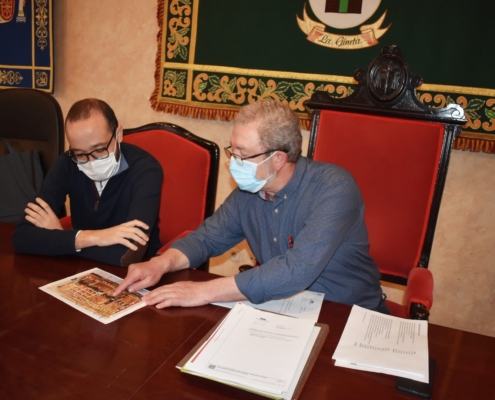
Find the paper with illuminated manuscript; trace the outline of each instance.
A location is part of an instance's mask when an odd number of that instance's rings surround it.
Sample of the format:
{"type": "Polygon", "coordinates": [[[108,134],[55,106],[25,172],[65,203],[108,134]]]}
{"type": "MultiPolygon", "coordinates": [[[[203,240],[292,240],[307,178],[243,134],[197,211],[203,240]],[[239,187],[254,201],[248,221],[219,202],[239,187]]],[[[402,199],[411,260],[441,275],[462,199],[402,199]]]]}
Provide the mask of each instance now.
{"type": "Polygon", "coordinates": [[[112,322],[145,306],[145,302],[141,300],[143,295],[149,291],[144,289],[134,293],[132,293],[126,290],[116,297],[112,294],[123,279],[98,268],[95,268],[40,287],[40,289],[62,301],[87,315],[105,324],[112,322]]]}

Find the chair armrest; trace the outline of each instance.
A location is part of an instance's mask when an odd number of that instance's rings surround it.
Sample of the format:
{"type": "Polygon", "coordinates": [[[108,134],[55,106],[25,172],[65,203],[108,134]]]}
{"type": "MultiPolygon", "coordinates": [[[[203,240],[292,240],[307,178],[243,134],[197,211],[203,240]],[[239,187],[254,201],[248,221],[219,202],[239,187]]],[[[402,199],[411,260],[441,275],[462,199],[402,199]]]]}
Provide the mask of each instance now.
{"type": "Polygon", "coordinates": [[[409,274],[407,287],[406,290],[406,306],[412,319],[428,319],[430,309],[433,303],[433,289],[434,287],[433,276],[430,270],[418,267],[411,270],[409,274]]]}
{"type": "Polygon", "coordinates": [[[160,248],[157,252],[157,255],[160,255],[164,253],[175,241],[182,238],[186,236],[190,233],[194,231],[191,230],[187,230],[189,231],[185,231],[178,235],[160,248]]]}
{"type": "Polygon", "coordinates": [[[73,229],[72,223],[71,216],[68,216],[60,218],[60,222],[64,230],[68,230],[73,229]]]}

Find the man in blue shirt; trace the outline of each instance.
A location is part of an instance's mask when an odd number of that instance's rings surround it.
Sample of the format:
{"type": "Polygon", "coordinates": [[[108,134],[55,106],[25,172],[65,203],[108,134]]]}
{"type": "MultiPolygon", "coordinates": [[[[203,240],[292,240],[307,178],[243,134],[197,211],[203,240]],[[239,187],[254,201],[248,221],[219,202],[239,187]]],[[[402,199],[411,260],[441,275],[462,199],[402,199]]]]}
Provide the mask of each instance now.
{"type": "Polygon", "coordinates": [[[230,170],[239,187],[232,192],[223,205],[194,232],[183,239],[176,241],[166,253],[145,263],[131,265],[127,276],[117,290],[116,295],[126,288],[133,291],[156,284],[164,273],[197,266],[210,257],[220,255],[241,241],[246,239],[260,266],[231,277],[225,277],[206,282],[180,282],[160,287],[147,294],[144,299],[148,305],[155,305],[159,308],[170,306],[194,306],[221,301],[234,301],[247,299],[255,304],[292,295],[306,289],[326,294],[324,299],[386,312],[379,280],[380,274],[368,251],[369,246],[364,217],[364,207],[358,187],[350,174],[338,166],[313,161],[301,156],[302,137],[298,117],[286,106],[276,101],[264,101],[243,107],[236,118],[229,147],[224,150],[230,159],[230,170]]]}

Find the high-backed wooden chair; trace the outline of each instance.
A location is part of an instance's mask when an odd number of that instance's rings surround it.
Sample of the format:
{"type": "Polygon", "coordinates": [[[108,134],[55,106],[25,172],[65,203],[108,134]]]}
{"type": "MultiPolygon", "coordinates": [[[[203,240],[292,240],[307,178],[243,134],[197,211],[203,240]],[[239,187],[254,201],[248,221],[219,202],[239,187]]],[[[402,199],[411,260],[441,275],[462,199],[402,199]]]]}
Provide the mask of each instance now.
{"type": "MultiPolygon", "coordinates": [[[[124,142],[133,144],[142,148],[154,156],[162,165],[164,176],[161,192],[161,198],[159,212],[159,219],[160,240],[164,246],[157,254],[164,252],[175,239],[182,237],[198,227],[204,219],[212,215],[214,211],[219,163],[219,147],[214,143],[195,135],[179,126],[167,123],[153,123],[136,128],[124,130],[124,142]]],[[[206,262],[200,269],[208,270],[206,262]]]]}
{"type": "Polygon", "coordinates": [[[415,90],[422,84],[422,77],[410,71],[397,46],[386,46],[367,69],[358,69],[354,75],[358,87],[349,97],[339,99],[333,98],[326,92],[316,91],[305,104],[312,114],[312,124],[308,156],[312,159],[336,164],[343,167],[352,173],[361,191],[365,206],[365,219],[369,233],[370,251],[382,274],[382,280],[406,285],[406,306],[386,301],[393,315],[404,317],[427,319],[433,300],[433,278],[431,272],[427,269],[453,141],[461,131],[461,125],[466,122],[464,111],[459,105],[450,104],[440,109],[429,108],[418,101],[415,90]]]}

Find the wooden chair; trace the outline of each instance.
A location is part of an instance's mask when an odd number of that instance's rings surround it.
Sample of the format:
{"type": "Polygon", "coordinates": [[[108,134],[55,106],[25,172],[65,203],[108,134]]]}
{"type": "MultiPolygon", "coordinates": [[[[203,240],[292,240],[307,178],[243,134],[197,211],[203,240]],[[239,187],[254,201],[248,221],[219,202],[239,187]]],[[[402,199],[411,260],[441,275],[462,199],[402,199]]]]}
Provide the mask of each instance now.
{"type": "Polygon", "coordinates": [[[356,90],[346,98],[332,98],[327,92],[316,91],[305,104],[312,114],[312,122],[308,157],[318,161],[333,163],[343,167],[352,173],[361,191],[365,206],[365,219],[369,233],[370,251],[382,274],[382,280],[406,285],[406,306],[386,300],[393,315],[427,320],[433,301],[433,278],[431,272],[427,269],[453,141],[461,131],[461,125],[466,123],[464,111],[459,105],[449,104],[445,108],[435,109],[425,106],[417,100],[416,89],[422,82],[421,76],[410,71],[396,45],[385,47],[367,69],[358,69],[354,75],[357,85],[356,90]]]}
{"type": "MultiPolygon", "coordinates": [[[[161,199],[159,211],[159,218],[160,239],[163,245],[158,254],[163,253],[171,244],[175,240],[186,235],[197,228],[206,218],[212,215],[214,211],[219,163],[219,147],[214,143],[193,134],[180,126],[167,123],[153,123],[136,128],[124,130],[124,142],[133,144],[142,148],[154,156],[162,165],[164,176],[161,192],[161,199]]],[[[198,269],[209,270],[207,262],[198,269]]]]}

